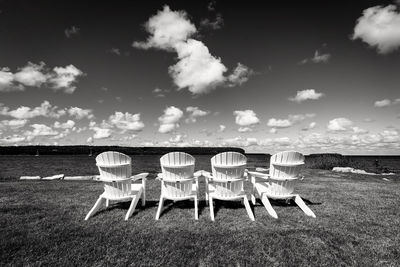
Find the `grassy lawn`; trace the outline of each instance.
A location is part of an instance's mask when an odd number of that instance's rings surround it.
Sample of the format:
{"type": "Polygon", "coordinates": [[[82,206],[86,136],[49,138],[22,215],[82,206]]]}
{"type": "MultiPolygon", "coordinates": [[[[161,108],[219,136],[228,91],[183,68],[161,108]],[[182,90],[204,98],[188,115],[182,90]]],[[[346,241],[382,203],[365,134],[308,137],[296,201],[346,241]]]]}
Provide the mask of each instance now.
{"type": "Polygon", "coordinates": [[[159,181],[149,179],[147,190],[148,200],[146,208],[139,208],[127,222],[123,220],[129,203],[116,204],[102,210],[88,221],[82,220],[103,191],[101,182],[25,181],[5,180],[0,182],[0,265],[52,265],[101,265],[124,266],[128,265],[177,266],[218,266],[222,265],[239,266],[269,265],[278,266],[308,265],[321,266],[398,266],[400,259],[400,178],[391,176],[389,181],[383,181],[380,177],[349,174],[338,174],[321,170],[305,170],[306,179],[298,185],[297,192],[308,201],[310,208],[318,215],[316,219],[305,216],[298,207],[279,202],[272,203],[280,219],[272,219],[259,201],[254,208],[256,222],[250,221],[243,206],[239,203],[217,202],[216,222],[211,222],[208,209],[204,201],[204,184],[201,182],[199,214],[199,220],[195,222],[193,202],[168,203],[159,221],[154,221],[160,190],[159,181]]]}

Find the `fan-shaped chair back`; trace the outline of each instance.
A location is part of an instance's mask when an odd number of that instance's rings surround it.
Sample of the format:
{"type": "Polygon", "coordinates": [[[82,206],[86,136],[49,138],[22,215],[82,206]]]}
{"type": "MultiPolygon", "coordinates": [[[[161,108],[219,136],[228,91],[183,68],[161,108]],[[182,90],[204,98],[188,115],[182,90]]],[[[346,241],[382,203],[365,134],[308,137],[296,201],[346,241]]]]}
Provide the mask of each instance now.
{"type": "Polygon", "coordinates": [[[304,164],[304,155],[298,152],[294,151],[284,151],[278,153],[271,156],[269,173],[271,178],[269,185],[269,194],[278,195],[287,195],[291,194],[294,190],[295,183],[304,164]]]}
{"type": "Polygon", "coordinates": [[[111,199],[117,199],[122,198],[131,194],[131,180],[129,179],[131,176],[131,158],[128,156],[122,153],[111,151],[100,153],[96,158],[96,164],[98,167],[100,174],[100,178],[104,183],[105,195],[111,199]]]}
{"type": "Polygon", "coordinates": [[[243,189],[243,183],[244,175],[246,167],[247,159],[243,154],[235,152],[225,152],[216,155],[211,158],[211,162],[213,178],[213,183],[215,187],[215,193],[222,197],[232,197],[240,193],[243,189]]]}
{"type": "Polygon", "coordinates": [[[170,153],[163,155],[160,159],[161,166],[163,178],[162,189],[167,197],[185,197],[191,194],[192,192],[193,177],[195,165],[195,161],[194,157],[189,154],[182,152],[170,152],[170,153]]]}

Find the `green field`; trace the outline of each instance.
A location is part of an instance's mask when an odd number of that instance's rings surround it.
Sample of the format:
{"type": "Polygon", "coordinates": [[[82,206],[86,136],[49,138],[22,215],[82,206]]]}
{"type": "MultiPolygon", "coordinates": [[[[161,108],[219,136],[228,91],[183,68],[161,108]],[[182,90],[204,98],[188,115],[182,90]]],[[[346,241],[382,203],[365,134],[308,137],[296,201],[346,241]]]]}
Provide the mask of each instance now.
{"type": "Polygon", "coordinates": [[[103,189],[101,183],[93,182],[2,180],[0,184],[0,266],[26,265],[33,266],[45,265],[56,266],[87,265],[134,266],[138,265],[159,266],[253,266],[257,265],[290,266],[398,266],[400,259],[400,183],[399,176],[386,177],[391,181],[384,181],[381,176],[366,176],[350,174],[338,174],[323,170],[308,169],[303,172],[306,177],[297,187],[297,192],[301,194],[316,215],[316,219],[305,216],[297,206],[280,202],[271,202],[280,219],[272,219],[260,202],[253,206],[256,222],[251,222],[243,206],[239,203],[217,202],[216,222],[211,222],[208,208],[204,201],[204,183],[200,184],[199,220],[195,222],[193,204],[190,200],[176,203],[168,202],[159,222],[154,220],[160,192],[160,182],[151,178],[147,185],[148,202],[146,208],[139,208],[127,222],[123,220],[129,203],[116,204],[102,210],[88,221],[83,220],[103,189]]]}

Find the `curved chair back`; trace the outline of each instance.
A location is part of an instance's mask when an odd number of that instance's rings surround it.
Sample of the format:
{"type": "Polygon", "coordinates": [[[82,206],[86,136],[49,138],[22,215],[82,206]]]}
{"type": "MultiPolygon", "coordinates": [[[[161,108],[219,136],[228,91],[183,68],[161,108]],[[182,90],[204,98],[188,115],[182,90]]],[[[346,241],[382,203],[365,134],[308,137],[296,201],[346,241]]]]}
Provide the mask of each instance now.
{"type": "Polygon", "coordinates": [[[271,178],[269,185],[269,194],[278,195],[287,195],[291,194],[294,190],[295,181],[297,180],[298,176],[304,165],[304,155],[298,152],[294,151],[284,151],[278,153],[271,156],[269,173],[271,178]]]}
{"type": "Polygon", "coordinates": [[[160,158],[160,161],[163,177],[162,189],[165,196],[174,198],[185,197],[192,193],[193,174],[194,174],[195,161],[194,157],[189,154],[182,152],[171,152],[164,155],[160,158]]]}
{"type": "Polygon", "coordinates": [[[131,180],[129,179],[131,176],[131,158],[128,156],[122,153],[112,151],[108,151],[100,154],[96,157],[96,164],[98,167],[100,174],[100,180],[104,182],[104,194],[111,199],[117,199],[122,198],[131,194],[131,180]]]}
{"type": "Polygon", "coordinates": [[[218,154],[211,158],[211,162],[213,178],[213,182],[215,187],[215,193],[223,197],[233,197],[240,193],[243,189],[243,185],[244,175],[246,167],[247,159],[243,154],[235,152],[225,152],[218,154]]]}

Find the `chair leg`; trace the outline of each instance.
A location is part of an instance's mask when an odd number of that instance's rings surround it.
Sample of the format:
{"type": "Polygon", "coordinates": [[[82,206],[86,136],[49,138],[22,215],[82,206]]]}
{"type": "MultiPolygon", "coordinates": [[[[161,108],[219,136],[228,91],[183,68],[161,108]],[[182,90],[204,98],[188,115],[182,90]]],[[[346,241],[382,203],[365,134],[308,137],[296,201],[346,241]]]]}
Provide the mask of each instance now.
{"type": "Polygon", "coordinates": [[[93,214],[99,210],[105,199],[101,196],[97,199],[97,200],[95,204],[86,216],[85,219],[86,220],[88,220],[93,214]]]}
{"type": "Polygon", "coordinates": [[[314,218],[316,218],[316,216],[313,212],[304,202],[299,195],[295,195],[295,203],[302,209],[305,214],[314,218]]]}
{"type": "Polygon", "coordinates": [[[270,215],[271,216],[276,219],[278,218],[278,217],[275,211],[271,205],[266,194],[263,194],[262,198],[261,199],[262,202],[266,209],[270,215]]]}
{"type": "Polygon", "coordinates": [[[158,220],[160,216],[163,205],[164,199],[162,195],[160,198],[158,209],[157,212],[155,219],[158,220]]]}
{"type": "Polygon", "coordinates": [[[213,221],[215,220],[214,215],[214,213],[213,200],[211,196],[209,196],[209,200],[210,214],[211,220],[213,221]]]}
{"type": "Polygon", "coordinates": [[[136,206],[139,200],[140,196],[141,195],[135,195],[132,199],[130,206],[127,213],[125,217],[125,220],[129,220],[128,219],[132,214],[135,209],[136,206]]]}
{"type": "Polygon", "coordinates": [[[255,177],[253,176],[251,176],[252,188],[251,197],[251,201],[254,206],[256,203],[255,190],[256,192],[255,183],[255,177]]]}
{"type": "Polygon", "coordinates": [[[142,207],[145,207],[146,201],[146,193],[145,188],[143,188],[141,201],[142,207]]]}
{"type": "Polygon", "coordinates": [[[248,215],[252,221],[255,221],[254,215],[249,204],[249,202],[247,197],[246,195],[243,197],[243,201],[247,211],[248,215]]]}
{"type": "Polygon", "coordinates": [[[108,208],[110,204],[110,200],[108,199],[106,199],[106,207],[108,208]]]}
{"type": "Polygon", "coordinates": [[[198,220],[198,199],[196,195],[194,199],[195,211],[195,220],[198,220]]]}

